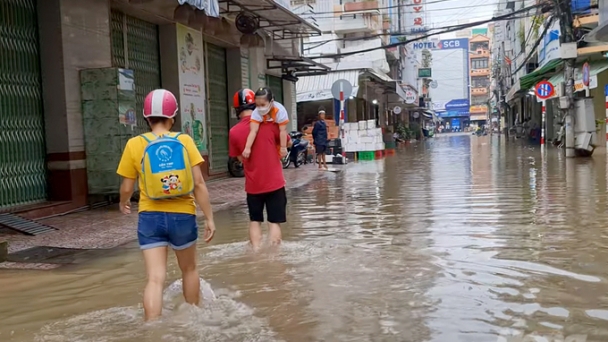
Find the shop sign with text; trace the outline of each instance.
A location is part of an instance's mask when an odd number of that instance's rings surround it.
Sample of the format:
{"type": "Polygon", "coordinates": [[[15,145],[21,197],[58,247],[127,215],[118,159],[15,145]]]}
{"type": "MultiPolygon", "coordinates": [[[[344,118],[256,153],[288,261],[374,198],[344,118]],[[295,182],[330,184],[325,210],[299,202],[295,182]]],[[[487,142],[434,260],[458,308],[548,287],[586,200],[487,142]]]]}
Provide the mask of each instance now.
{"type": "Polygon", "coordinates": [[[412,33],[421,32],[426,32],[425,26],[426,22],[425,21],[425,0],[410,0],[410,2],[413,14],[412,17],[412,23],[410,24],[412,28],[411,31],[412,33]]]}

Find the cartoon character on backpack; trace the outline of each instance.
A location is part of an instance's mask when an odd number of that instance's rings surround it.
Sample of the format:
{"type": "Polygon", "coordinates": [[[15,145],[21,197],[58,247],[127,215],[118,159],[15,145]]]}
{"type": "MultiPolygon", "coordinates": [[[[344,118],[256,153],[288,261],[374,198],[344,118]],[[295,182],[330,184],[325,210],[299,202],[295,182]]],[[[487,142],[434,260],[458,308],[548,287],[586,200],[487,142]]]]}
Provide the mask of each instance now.
{"type": "Polygon", "coordinates": [[[170,177],[168,176],[166,176],[161,179],[163,193],[168,194],[170,194],[170,177]]]}
{"type": "Polygon", "coordinates": [[[169,184],[170,190],[174,190],[181,191],[182,189],[182,185],[179,179],[179,176],[177,175],[170,175],[169,178],[169,184]]]}

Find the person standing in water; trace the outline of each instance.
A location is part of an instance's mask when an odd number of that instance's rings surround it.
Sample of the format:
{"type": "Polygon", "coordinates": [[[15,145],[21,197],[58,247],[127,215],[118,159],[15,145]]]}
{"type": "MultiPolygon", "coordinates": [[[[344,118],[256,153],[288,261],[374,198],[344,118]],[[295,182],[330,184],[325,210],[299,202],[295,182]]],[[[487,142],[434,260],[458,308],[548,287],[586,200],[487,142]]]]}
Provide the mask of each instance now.
{"type": "MultiPolygon", "coordinates": [[[[286,183],[283,173],[281,161],[277,152],[277,144],[281,141],[279,125],[273,122],[263,122],[257,126],[257,136],[251,148],[251,154],[249,158],[243,158],[242,153],[246,145],[250,132],[250,124],[252,115],[256,107],[256,95],[251,89],[242,89],[233,94],[233,106],[240,120],[229,132],[229,156],[239,158],[243,164],[245,175],[245,189],[250,220],[249,231],[251,245],[254,250],[258,250],[262,242],[262,234],[261,225],[264,221],[264,208],[269,224],[269,238],[272,245],[279,245],[281,241],[281,224],[286,222],[286,208],[287,200],[285,188],[286,183]]],[[[291,141],[287,136],[287,147],[291,141]]]]}
{"type": "Polygon", "coordinates": [[[324,168],[327,170],[328,168],[326,164],[326,155],[328,139],[328,132],[327,125],[325,121],[325,110],[321,107],[318,113],[318,120],[314,124],[312,133],[313,137],[313,142],[315,147],[315,151],[317,156],[317,161],[320,169],[324,168]]]}
{"type": "Polygon", "coordinates": [[[168,247],[174,249],[183,278],[183,293],[186,303],[200,305],[200,282],[197,266],[196,244],[198,237],[195,200],[202,209],[206,221],[204,238],[207,243],[214,237],[215,225],[207,188],[199,165],[204,161],[192,138],[185,134],[171,132],[178,109],[176,98],[170,91],[158,89],[149,93],[145,99],[143,114],[152,131],[130,139],[126,145],[117,172],[123,179],[120,191],[120,210],[125,214],[131,214],[130,200],[134,190],[136,180],[139,180],[140,198],[137,232],[139,244],[143,252],[147,275],[147,283],[144,291],[143,302],[146,321],[161,317],[163,302],[163,290],[166,277],[168,247]]]}

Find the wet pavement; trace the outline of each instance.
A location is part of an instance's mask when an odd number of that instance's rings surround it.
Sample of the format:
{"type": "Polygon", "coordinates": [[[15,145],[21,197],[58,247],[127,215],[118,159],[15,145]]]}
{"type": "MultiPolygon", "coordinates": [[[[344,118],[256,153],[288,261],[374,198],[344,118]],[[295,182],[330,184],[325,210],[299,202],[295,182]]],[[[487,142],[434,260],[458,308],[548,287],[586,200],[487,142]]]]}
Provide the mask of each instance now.
{"type": "Polygon", "coordinates": [[[289,191],[289,223],[284,229],[284,243],[279,250],[251,254],[246,248],[246,208],[242,205],[216,214],[218,233],[212,245],[200,244],[200,269],[205,285],[205,304],[200,310],[181,305],[179,283],[172,283],[180,276],[173,257],[170,261],[166,309],[162,320],[153,324],[142,324],[141,295],[145,279],[140,252],[133,243],[114,250],[106,256],[48,271],[0,271],[0,296],[0,341],[303,341],[439,341],[524,341],[507,337],[528,335],[530,341],[608,341],[607,172],[603,150],[590,159],[567,160],[554,148],[541,154],[539,148],[501,142],[498,137],[443,136],[408,146],[383,160],[352,164],[338,174],[325,173],[307,185],[289,191]]]}
{"type": "MultiPolygon", "coordinates": [[[[38,221],[44,224],[58,229],[52,232],[35,236],[29,236],[6,229],[0,229],[0,241],[9,241],[9,253],[13,253],[39,247],[55,247],[73,249],[110,249],[132,241],[136,238],[135,226],[137,222],[137,215],[126,216],[119,212],[117,204],[97,209],[52,217],[38,221]]],[[[227,178],[208,182],[207,185],[214,211],[224,210],[244,203],[246,198],[244,190],[244,178],[227,178]]],[[[313,164],[309,164],[297,169],[292,167],[284,170],[287,189],[297,188],[307,184],[321,175],[313,164]]],[[[60,267],[63,263],[42,262],[8,262],[0,263],[0,269],[30,269],[47,270],[60,267]]],[[[205,217],[199,208],[198,216],[205,217]]],[[[93,253],[84,253],[88,256],[93,253]]]]}

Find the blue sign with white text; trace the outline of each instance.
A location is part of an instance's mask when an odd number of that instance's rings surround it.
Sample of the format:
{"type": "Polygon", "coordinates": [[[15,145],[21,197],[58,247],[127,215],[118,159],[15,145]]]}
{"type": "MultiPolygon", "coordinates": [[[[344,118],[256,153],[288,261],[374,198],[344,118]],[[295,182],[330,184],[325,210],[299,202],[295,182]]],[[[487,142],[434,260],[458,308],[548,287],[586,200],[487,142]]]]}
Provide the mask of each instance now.
{"type": "Polygon", "coordinates": [[[468,49],[468,38],[458,38],[460,39],[455,39],[441,40],[438,45],[439,45],[439,49],[445,50],[454,49],[468,49]]]}
{"type": "Polygon", "coordinates": [[[470,113],[467,108],[467,110],[461,110],[463,111],[455,110],[449,110],[442,112],[438,113],[439,117],[445,118],[454,117],[466,117],[470,116],[470,113]]]}
{"type": "Polygon", "coordinates": [[[455,99],[450,101],[445,104],[445,109],[448,111],[464,111],[468,112],[470,107],[469,100],[467,99],[455,99]]]}

